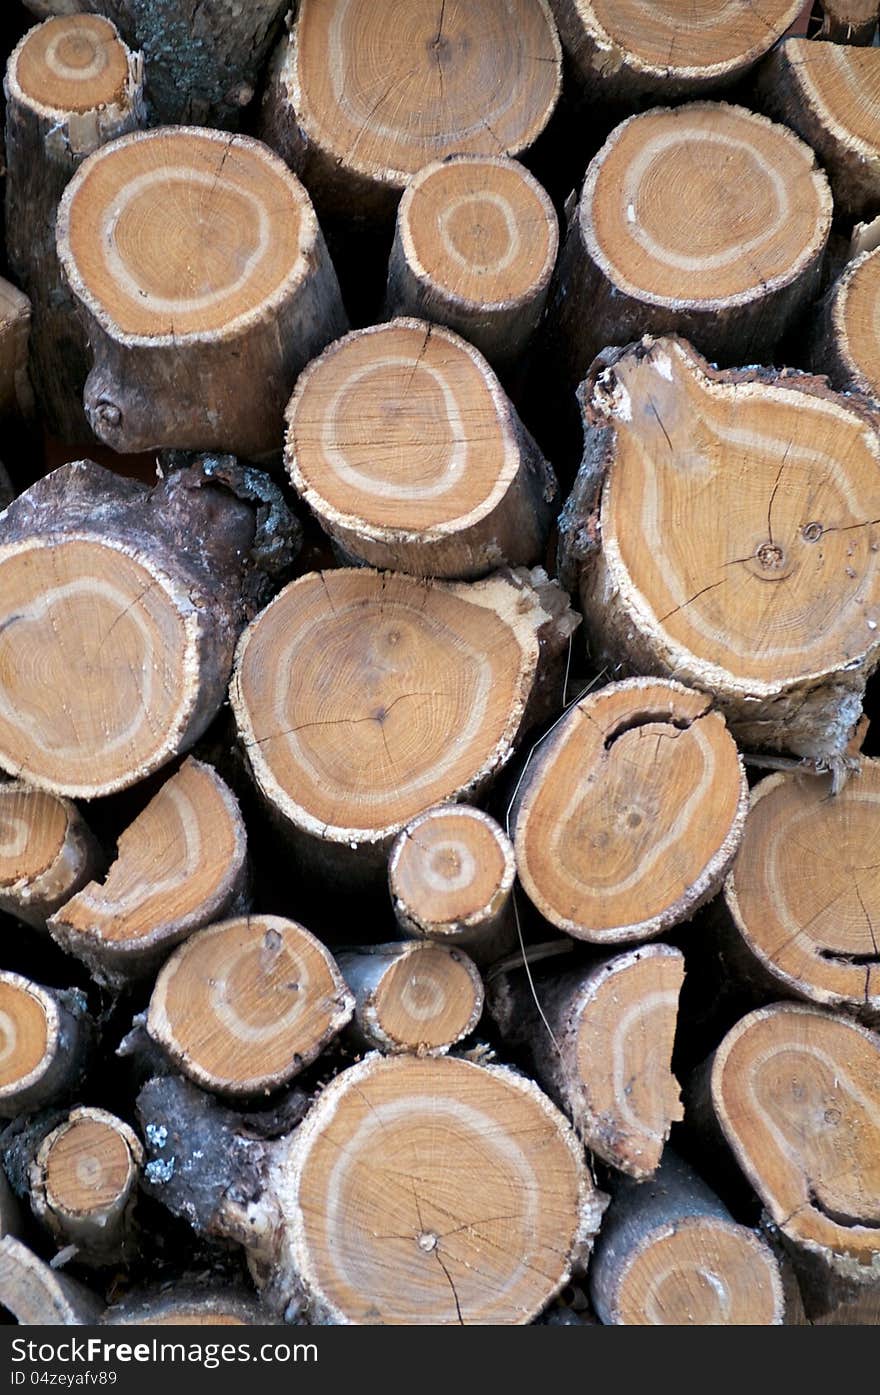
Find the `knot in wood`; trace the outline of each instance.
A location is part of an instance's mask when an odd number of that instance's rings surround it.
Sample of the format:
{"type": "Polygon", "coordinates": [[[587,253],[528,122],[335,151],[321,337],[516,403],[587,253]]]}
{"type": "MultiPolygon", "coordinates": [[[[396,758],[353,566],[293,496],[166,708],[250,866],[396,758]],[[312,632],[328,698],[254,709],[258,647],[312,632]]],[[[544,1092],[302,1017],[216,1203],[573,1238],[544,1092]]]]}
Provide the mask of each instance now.
{"type": "Polygon", "coordinates": [[[109,427],[117,427],[121,423],[122,413],[117,405],[107,400],[102,399],[94,406],[94,415],[102,425],[109,427]]]}
{"type": "Polygon", "coordinates": [[[784,567],[786,560],[784,549],[778,544],[768,541],[757,548],[756,557],[761,566],[769,571],[779,571],[784,567]]]}
{"type": "Polygon", "coordinates": [[[429,1253],[435,1250],[438,1242],[438,1236],[431,1232],[423,1232],[418,1237],[418,1245],[424,1252],[429,1253]]]}

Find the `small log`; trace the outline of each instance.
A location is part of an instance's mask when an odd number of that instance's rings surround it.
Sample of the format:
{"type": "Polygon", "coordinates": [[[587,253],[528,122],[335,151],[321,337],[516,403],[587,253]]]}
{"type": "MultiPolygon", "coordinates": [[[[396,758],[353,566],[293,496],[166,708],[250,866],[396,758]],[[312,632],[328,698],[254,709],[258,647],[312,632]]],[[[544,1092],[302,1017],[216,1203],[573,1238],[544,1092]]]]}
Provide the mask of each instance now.
{"type": "Polygon", "coordinates": [[[872,45],[877,31],[878,21],[878,0],[821,0],[822,26],[819,37],[830,40],[836,45],[872,45]]]}
{"type": "Polygon", "coordinates": [[[556,510],[557,479],[481,354],[456,333],[418,320],[397,320],[351,334],[333,345],[301,374],[287,411],[286,464],[293,485],[346,558],[417,575],[465,579],[483,576],[502,565],[528,565],[541,561],[556,510]]]}
{"type": "Polygon", "coordinates": [[[499,372],[513,366],[522,356],[542,316],[560,240],[554,206],[543,188],[519,162],[500,156],[453,156],[430,164],[411,179],[400,202],[390,260],[385,311],[388,317],[411,316],[448,326],[474,345],[499,372]]]}
{"type": "Polygon", "coordinates": [[[291,32],[274,59],[263,114],[263,136],[303,178],[320,211],[377,220],[391,219],[407,179],[427,164],[448,154],[515,155],[532,146],[552,114],[561,88],[561,50],[547,0],[485,0],[478,6],[445,6],[434,0],[388,0],[378,9],[373,0],[301,0],[291,32]]]}
{"type": "Polygon", "coordinates": [[[265,584],[258,508],[207,458],[149,488],[85,460],[61,467],[19,496],[0,518],[0,766],[37,787],[71,797],[94,798],[130,786],[193,744],[216,714],[225,696],[236,638],[265,584]]]}
{"type": "Polygon", "coordinates": [[[94,1030],[86,1010],[85,997],[77,990],[60,990],[43,987],[18,974],[0,971],[0,1118],[13,1118],[71,1097],[81,1084],[92,1051],[94,1030]]]}
{"type": "Polygon", "coordinates": [[[847,763],[846,748],[859,719],[866,680],[880,659],[880,487],[880,438],[875,420],[856,399],[837,396],[823,380],[772,370],[715,371],[683,340],[646,340],[598,360],[582,395],[587,436],[584,463],[561,523],[564,582],[572,586],[577,575],[587,626],[599,654],[639,672],[673,676],[712,694],[744,749],[782,750],[830,767],[847,763]]]}
{"type": "Polygon", "coordinates": [[[728,1033],[715,1054],[710,1077],[711,1107],[735,1157],[788,1246],[824,1266],[829,1281],[861,1287],[880,1284],[880,1038],[849,1019],[812,1006],[780,1003],[751,1012],[728,1033]]]}
{"type": "Polygon", "coordinates": [[[876,402],[880,400],[880,245],[875,249],[864,251],[847,264],[823,302],[816,324],[811,360],[816,371],[827,375],[831,383],[838,389],[863,393],[876,402]]]}
{"type": "Polygon", "coordinates": [[[562,43],[588,98],[631,104],[641,97],[674,98],[724,87],[739,79],[785,32],[803,9],[803,0],[764,0],[758,5],[746,0],[724,5],[684,5],[677,0],[550,0],[562,43]]]}
{"type": "Polygon", "coordinates": [[[199,928],[244,908],[248,873],[246,831],[236,798],[213,768],[189,757],[119,838],[117,856],[103,882],[90,881],[52,917],[48,929],[63,949],[84,961],[99,982],[117,987],[153,972],[175,945],[199,928]]]}
{"type": "Polygon", "coordinates": [[[74,1245],[78,1263],[100,1266],[133,1256],[136,1240],[134,1221],[138,1176],[145,1157],[139,1139],[123,1121],[101,1109],[83,1107],[72,1110],[66,1119],[43,1138],[29,1171],[30,1199],[35,1216],[48,1228],[62,1247],[74,1245]]]}
{"type": "Polygon", "coordinates": [[[339,954],[339,967],[355,998],[355,1016],[352,1025],[358,1042],[367,1049],[377,1048],[388,1053],[408,1052],[421,1056],[442,1055],[475,1029],[482,1013],[484,998],[483,982],[474,963],[462,950],[428,942],[414,940],[404,944],[374,945],[362,951],[339,954]]]}
{"type": "Polygon", "coordinates": [[[754,1231],[736,1223],[716,1196],[685,1163],[668,1149],[653,1179],[641,1185],[623,1178],[616,1187],[598,1239],[589,1273],[591,1300],[604,1325],[781,1325],[786,1314],[780,1268],[769,1246],[754,1231]]]}
{"type": "MultiPolygon", "coordinates": [[[[33,392],[28,370],[30,329],[32,316],[30,300],[20,289],[0,277],[0,421],[15,416],[31,417],[33,410],[33,392]]],[[[6,506],[0,492],[0,507],[6,506]]]]}
{"type": "Polygon", "coordinates": [[[347,328],[336,275],[309,199],[298,179],[261,142],[208,129],[166,127],[114,140],[87,161],[68,185],[58,211],[57,246],[62,269],[87,326],[95,361],[85,386],[85,412],[97,437],[117,451],[134,452],[164,447],[230,451],[251,458],[280,449],[283,412],[296,376],[309,359],[347,328]]]}
{"type": "Polygon", "coordinates": [[[503,572],[469,585],[416,580],[403,575],[343,569],[305,575],[284,589],[248,629],[240,642],[230,694],[240,738],[257,786],[306,866],[328,872],[337,884],[384,878],[391,842],[410,819],[439,802],[473,797],[508,761],[518,735],[534,716],[533,695],[542,700],[541,669],[565,647],[577,622],[568,609],[567,598],[540,570],[503,572]]]}
{"type": "Polygon", "coordinates": [[[40,1326],[47,1325],[95,1325],[100,1319],[105,1306],[98,1297],[76,1281],[52,1269],[16,1238],[10,1235],[0,1239],[0,1306],[8,1310],[19,1324],[40,1326]]]}
{"type": "Polygon", "coordinates": [[[404,937],[426,938],[465,951],[480,965],[490,964],[512,950],[517,938],[511,897],[516,873],[513,847],[503,829],[484,811],[461,803],[433,807],[411,821],[401,830],[392,847],[388,866],[389,888],[395,916],[404,937]]]}
{"type": "MultiPolygon", "coordinates": [[[[820,44],[804,39],[789,39],[770,54],[759,71],[756,90],[762,105],[768,113],[794,130],[814,149],[830,181],[836,212],[848,218],[865,219],[880,213],[880,50],[835,43],[820,44]]],[[[876,28],[877,7],[874,3],[874,24],[876,28]]]]}
{"type": "Polygon", "coordinates": [[[234,1326],[258,1326],[273,1325],[277,1320],[261,1305],[253,1294],[225,1286],[216,1291],[199,1284],[183,1282],[157,1291],[136,1291],[127,1295],[123,1301],[110,1307],[103,1316],[102,1323],[109,1325],[234,1326]]]}
{"type": "Polygon", "coordinates": [[[335,962],[322,943],[297,923],[274,916],[255,916],[223,922],[200,931],[178,948],[160,972],[150,1001],[146,1029],[186,1076],[207,1090],[230,1096],[252,1096],[278,1089],[313,1061],[352,1017],[354,1003],[335,962]]]}
{"type": "Polygon", "coordinates": [[[880,882],[873,856],[876,843],[875,811],[880,798],[880,760],[863,759],[858,778],[850,780],[832,800],[829,778],[784,771],[767,777],[753,788],[741,846],[725,886],[724,899],[730,924],[725,943],[733,936],[738,942],[732,948],[744,982],[753,980],[761,987],[769,979],[776,993],[782,992],[854,1014],[873,1027],[880,1025],[880,954],[875,927],[880,927],[880,882]]]}
{"type": "Polygon", "coordinates": [[[91,15],[73,14],[50,19],[29,31],[14,50],[6,68],[6,174],[5,207],[7,248],[11,270],[30,298],[32,309],[30,352],[31,375],[41,411],[52,431],[67,441],[80,442],[92,439],[81,403],[89,363],[87,338],[63,280],[55,246],[55,215],[65,186],[87,156],[106,142],[145,123],[142,55],[130,52],[109,20],[91,15]]]}
{"type": "Polygon", "coordinates": [[[0,784],[0,909],[33,927],[45,930],[48,918],[95,875],[104,859],[97,842],[74,804],[69,801],[17,782],[0,784]]]}
{"type": "Polygon", "coordinates": [[[682,333],[711,359],[727,363],[749,363],[764,360],[793,318],[816,294],[833,212],[831,192],[810,148],[784,127],[742,108],[719,103],[696,103],[673,109],[658,109],[629,118],[616,128],[590,164],[559,262],[548,314],[571,382],[580,382],[595,355],[608,345],[625,345],[643,333],[682,333]]]}
{"type": "Polygon", "coordinates": [[[643,947],[563,974],[527,976],[520,970],[492,978],[489,1007],[505,1039],[525,1048],[538,1081],[567,1114],[586,1146],[611,1166],[641,1181],[655,1174],[672,1124],[683,1117],[678,1086],[671,1067],[680,991],[684,976],[684,958],[680,951],[663,944],[643,947]]]}
{"type": "Polygon", "coordinates": [[[711,698],[676,683],[641,678],[609,685],[582,698],[566,714],[532,756],[517,789],[511,810],[510,826],[521,883],[530,900],[547,920],[568,934],[600,944],[628,943],[656,936],[687,919],[720,889],[738,847],[749,802],[745,773],[734,742],[711,698]]]}

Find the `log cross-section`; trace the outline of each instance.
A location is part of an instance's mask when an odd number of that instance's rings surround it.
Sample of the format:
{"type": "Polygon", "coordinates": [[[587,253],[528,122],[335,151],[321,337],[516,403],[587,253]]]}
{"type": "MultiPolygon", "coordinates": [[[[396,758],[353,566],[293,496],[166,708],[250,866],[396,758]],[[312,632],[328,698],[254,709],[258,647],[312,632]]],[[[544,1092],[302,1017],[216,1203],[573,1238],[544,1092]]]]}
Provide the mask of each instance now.
{"type": "Polygon", "coordinates": [[[47,919],[96,873],[102,861],[102,855],[97,842],[73,803],[15,781],[0,785],[0,909],[37,928],[45,929],[47,919]]]}

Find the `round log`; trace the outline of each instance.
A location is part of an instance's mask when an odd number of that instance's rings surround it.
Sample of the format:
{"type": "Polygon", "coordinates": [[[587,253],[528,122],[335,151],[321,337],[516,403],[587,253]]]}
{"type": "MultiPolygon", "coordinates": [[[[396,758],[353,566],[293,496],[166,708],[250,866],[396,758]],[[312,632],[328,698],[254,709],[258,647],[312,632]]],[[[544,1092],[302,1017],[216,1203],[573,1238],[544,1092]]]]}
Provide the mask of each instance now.
{"type": "Polygon", "coordinates": [[[330,347],[301,374],[288,408],[285,459],[292,484],[345,556],[376,566],[423,576],[473,579],[504,565],[527,565],[540,561],[555,514],[556,478],[481,354],[452,331],[417,320],[398,320],[351,334],[330,347]]]}
{"type": "Polygon", "coordinates": [[[643,96],[679,97],[721,87],[738,80],[784,33],[803,9],[802,0],[698,0],[685,5],[679,0],[550,0],[563,45],[587,97],[630,103],[643,96]]]}
{"type": "Polygon", "coordinates": [[[873,45],[878,23],[878,0],[821,0],[822,25],[819,37],[830,40],[836,45],[873,45]]]}
{"type": "Polygon", "coordinates": [[[389,268],[386,302],[387,316],[412,316],[449,326],[480,350],[498,371],[511,367],[521,358],[543,314],[560,239],[554,206],[543,188],[519,162],[500,156],[451,156],[424,167],[408,184],[399,205],[389,268]]]}
{"type": "Polygon", "coordinates": [[[284,406],[303,365],[347,327],[335,273],[309,198],[299,181],[269,149],[251,138],[191,127],[164,127],[112,141],[85,163],[64,192],[57,219],[57,255],[86,323],[95,361],[85,387],[85,411],[96,436],[117,451],[133,452],[165,447],[228,451],[251,458],[280,449],[284,406]]]}
{"type": "Polygon", "coordinates": [[[877,1284],[880,1274],[880,1038],[849,1019],[812,1006],[782,1002],[748,1014],[726,1035],[715,1056],[711,1072],[711,1101],[717,1119],[738,1162],[784,1238],[798,1250],[823,1263],[834,1274],[854,1284],[877,1284]]]}
{"type": "MultiPolygon", "coordinates": [[[[837,214],[853,219],[871,218],[880,211],[880,52],[876,47],[860,48],[838,43],[820,44],[804,39],[789,39],[769,55],[758,74],[757,91],[762,104],[770,114],[793,129],[814,149],[829,178],[837,214]]],[[[874,3],[874,24],[876,28],[877,7],[874,3]]]]}
{"type": "Polygon", "coordinates": [[[511,951],[517,939],[511,898],[516,872],[513,848],[504,830],[484,811],[464,804],[450,804],[429,809],[407,823],[392,845],[388,866],[389,888],[395,915],[403,936],[425,938],[466,951],[478,964],[485,965],[511,951]]]}
{"type": "Polygon", "coordinates": [[[678,1085],[671,1068],[679,995],[684,977],[684,956],[675,948],[662,944],[642,947],[586,967],[552,975],[548,972],[526,975],[520,970],[501,974],[491,982],[491,1011],[504,1038],[525,1049],[538,1081],[567,1114],[586,1146],[612,1167],[642,1181],[656,1172],[672,1124],[683,1117],[678,1085]]]}
{"type": "Polygon", "coordinates": [[[62,1247],[75,1245],[77,1262],[101,1266],[135,1254],[135,1237],[133,1217],[139,1172],[145,1158],[138,1136],[121,1120],[101,1109],[84,1107],[75,1109],[43,1139],[29,1171],[31,1206],[37,1218],[50,1230],[62,1247]]]}
{"type": "Polygon", "coordinates": [[[330,953],[302,926],[275,916],[256,916],[226,921],[200,931],[178,948],[161,970],[151,997],[146,1028],[187,1077],[206,1089],[228,1096],[267,1094],[288,1081],[313,1061],[351,1018],[354,1002],[330,953]]]}
{"type": "Polygon", "coordinates": [[[541,655],[575,627],[564,596],[541,572],[500,573],[468,585],[415,580],[403,575],[343,569],[305,575],[284,589],[247,629],[239,646],[230,694],[241,740],[256,783],[305,863],[345,881],[383,877],[391,843],[405,823],[437,802],[472,797],[503,767],[528,716],[529,697],[538,690],[541,655]]]}
{"type": "Polygon", "coordinates": [[[880,800],[880,761],[864,759],[858,776],[832,799],[829,780],[791,772],[774,773],[754,787],[741,846],[725,887],[725,901],[734,929],[758,967],[758,983],[769,974],[777,989],[832,1008],[848,1010],[876,1027],[880,1022],[880,878],[874,856],[876,841],[876,808],[880,800]]]}
{"type": "Polygon", "coordinates": [[[96,1325],[100,1319],[105,1306],[98,1297],[76,1281],[54,1270],[12,1235],[0,1239],[0,1306],[9,1311],[20,1325],[96,1325]]]}
{"type": "Polygon", "coordinates": [[[643,333],[681,333],[711,359],[727,363],[750,363],[764,359],[794,317],[816,293],[833,211],[831,192],[810,148],[784,127],[734,105],[695,102],[675,109],[658,109],[631,117],[616,128],[589,166],[578,206],[571,220],[559,263],[549,315],[572,382],[580,382],[595,355],[609,344],[625,345],[643,333]]]}
{"type": "Polygon", "coordinates": [[[51,918],[49,930],[65,951],[83,960],[100,983],[118,986],[153,972],[176,944],[198,929],[242,907],[247,887],[247,847],[245,826],[235,797],[212,767],[189,757],[118,839],[117,856],[102,883],[90,881],[51,918]]]}
{"type": "Polygon", "coordinates": [[[263,112],[263,135],[302,176],[320,210],[380,220],[390,218],[409,178],[428,163],[449,154],[517,155],[534,143],[553,112],[561,88],[561,50],[547,0],[486,0],[479,6],[453,6],[433,0],[387,0],[380,10],[369,0],[301,0],[291,32],[276,56],[263,112]]]}
{"type": "Polygon", "coordinates": [[[0,971],[0,1118],[14,1118],[73,1095],[81,1083],[90,1056],[94,1029],[85,1009],[85,998],[76,990],[49,990],[16,973],[0,971]]]}
{"type": "Polygon", "coordinates": [[[376,1048],[391,1053],[408,1052],[419,1056],[444,1054],[476,1028],[483,1010],[484,992],[480,974],[472,960],[461,950],[429,942],[413,941],[403,944],[372,946],[362,951],[340,954],[338,960],[341,972],[355,997],[354,1031],[359,1043],[369,1049],[376,1048]]]}
{"type": "Polygon", "coordinates": [[[599,944],[626,943],[650,938],[685,920],[720,889],[739,843],[749,801],[745,774],[733,740],[710,697],[675,683],[641,678],[613,684],[585,696],[571,708],[532,757],[513,800],[510,825],[520,881],[530,900],[547,920],[570,935],[599,944]]]}
{"type": "Polygon", "coordinates": [[[826,374],[836,388],[861,392],[876,402],[880,401],[880,247],[862,253],[847,264],[825,299],[817,323],[811,358],[816,371],[826,374]]]}
{"type": "Polygon", "coordinates": [[[590,1293],[597,1313],[605,1325],[781,1325],[786,1311],[778,1263],[768,1245],[754,1231],[735,1223],[721,1202],[688,1166],[667,1149],[656,1175],[649,1182],[620,1181],[601,1228],[590,1270],[590,1293]]]}
{"type": "Polygon", "coordinates": [[[0,909],[35,928],[45,929],[48,918],[95,875],[104,860],[100,847],[73,803],[15,781],[0,785],[0,909]]]}
{"type": "Polygon", "coordinates": [[[123,1301],[108,1308],[101,1322],[109,1325],[236,1326],[267,1326],[275,1322],[272,1314],[262,1307],[252,1294],[224,1285],[218,1292],[195,1284],[180,1283],[155,1292],[139,1291],[127,1295],[123,1301]]]}
{"type": "Polygon", "coordinates": [[[222,484],[209,459],[170,475],[153,489],[84,461],[66,465],[35,483],[0,516],[0,766],[37,787],[70,797],[95,798],[132,785],[193,744],[216,714],[225,696],[235,643],[261,576],[256,508],[222,484]]]}
{"type": "Polygon", "coordinates": [[[533,1319],[566,1283],[573,1268],[584,1263],[606,1199],[594,1189],[574,1132],[532,1082],[503,1067],[485,1067],[452,1058],[371,1057],[341,1073],[322,1093],[298,1130],[282,1146],[272,1178],[284,1225],[278,1271],[289,1287],[305,1292],[311,1321],[345,1324],[524,1324],[533,1319]]]}
{"type": "Polygon", "coordinates": [[[584,465],[562,521],[565,581],[578,575],[585,618],[597,651],[638,672],[675,676],[713,695],[742,746],[788,751],[825,767],[847,762],[846,749],[860,716],[865,683],[880,658],[880,488],[880,438],[874,418],[854,399],[835,395],[823,380],[769,370],[715,371],[683,340],[646,340],[624,352],[605,355],[583,390],[587,441],[584,465]]]}
{"type": "Polygon", "coordinates": [[[5,207],[7,252],[14,276],[32,300],[30,348],[31,375],[41,411],[52,431],[68,442],[92,439],[83,410],[82,396],[89,365],[87,337],[62,277],[55,246],[55,214],[65,186],[86,157],[106,142],[145,123],[142,55],[130,52],[109,20],[91,15],[73,14],[47,20],[24,35],[8,60],[4,85],[6,97],[6,154],[5,207]]]}

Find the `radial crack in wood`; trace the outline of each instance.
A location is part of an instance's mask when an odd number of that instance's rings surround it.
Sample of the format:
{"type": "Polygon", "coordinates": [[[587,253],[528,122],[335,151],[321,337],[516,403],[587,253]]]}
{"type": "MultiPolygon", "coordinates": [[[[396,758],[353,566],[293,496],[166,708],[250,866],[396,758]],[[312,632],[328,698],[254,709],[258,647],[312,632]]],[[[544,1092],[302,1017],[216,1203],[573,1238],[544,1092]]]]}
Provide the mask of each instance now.
{"type": "Polygon", "coordinates": [[[403,935],[421,937],[464,950],[479,964],[485,965],[509,952],[516,942],[516,928],[511,897],[516,873],[513,847],[501,826],[484,811],[462,803],[432,807],[408,823],[401,831],[391,849],[388,868],[389,888],[394,912],[403,935]]]}
{"type": "Polygon", "coordinates": [[[684,334],[707,356],[729,364],[764,360],[795,315],[810,302],[817,289],[833,211],[831,192],[810,148],[787,129],[740,107],[717,103],[693,103],[674,109],[658,109],[634,116],[617,126],[590,165],[557,269],[549,312],[572,382],[580,381],[594,356],[609,344],[623,345],[645,332],[684,334]]]}
{"type": "Polygon", "coordinates": [[[43,1139],[29,1170],[31,1203],[35,1216],[52,1232],[60,1246],[75,1245],[77,1263],[102,1265],[134,1256],[137,1239],[133,1219],[139,1172],[144,1160],[143,1146],[128,1125],[105,1110],[88,1107],[77,1108],[43,1139]]]}
{"type": "Polygon", "coordinates": [[[457,578],[479,577],[501,566],[539,562],[555,515],[556,478],[481,354],[457,335],[419,320],[403,320],[355,332],[331,346],[301,374],[287,411],[286,463],[293,485],[346,557],[418,575],[457,578]]]}
{"type": "Polygon", "coordinates": [[[624,1179],[616,1187],[598,1239],[590,1271],[590,1291],[596,1311],[604,1324],[619,1325],[721,1326],[726,1325],[781,1325],[785,1314],[783,1286],[778,1264],[769,1246],[753,1231],[735,1222],[720,1201],[685,1163],[667,1148],[658,1171],[650,1181],[640,1184],[624,1179]]]}
{"type": "Polygon", "coordinates": [[[189,757],[119,838],[117,856],[102,884],[92,880],[52,917],[49,929],[62,948],[83,960],[98,981],[118,986],[151,973],[178,942],[202,927],[243,906],[247,890],[247,835],[236,798],[212,767],[189,757]]]}
{"type": "Polygon", "coordinates": [[[517,736],[534,713],[529,700],[541,691],[541,669],[566,644],[577,622],[568,609],[566,596],[541,570],[502,572],[469,585],[421,581],[399,574],[345,569],[306,575],[285,588],[246,631],[239,646],[230,696],[238,729],[256,784],[307,865],[328,871],[334,881],[383,878],[391,842],[406,822],[439,801],[467,798],[486,785],[510,757],[517,736]]]}
{"type": "Polygon", "coordinates": [[[39,929],[45,929],[48,918],[98,872],[104,856],[96,840],[73,803],[18,782],[0,783],[0,909],[39,929]]]}
{"type": "Polygon", "coordinates": [[[94,1029],[87,1014],[84,995],[75,990],[60,990],[43,987],[16,973],[1,971],[0,976],[0,1118],[13,1118],[72,1096],[82,1083],[93,1045],[94,1029]]]}
{"type": "Polygon", "coordinates": [[[188,1077],[206,1089],[230,1096],[251,1096],[269,1092],[290,1080],[316,1057],[350,1020],[355,1003],[334,960],[323,944],[296,922],[263,915],[226,921],[198,932],[176,951],[161,970],[150,1001],[146,1029],[188,1077]]]}
{"type": "Polygon", "coordinates": [[[780,749],[831,767],[840,764],[859,718],[866,680],[878,663],[880,632],[880,437],[874,417],[858,399],[835,395],[822,380],[771,370],[716,371],[681,339],[646,340],[599,359],[583,390],[587,442],[580,476],[561,520],[563,574],[568,585],[578,576],[585,617],[598,653],[639,672],[675,676],[712,694],[744,749],[780,749]]]}
{"type": "Polygon", "coordinates": [[[412,941],[405,944],[374,945],[362,951],[339,954],[339,967],[355,997],[355,1016],[352,1026],[360,1045],[392,1053],[409,1052],[419,1056],[444,1054],[476,1028],[482,1013],[484,998],[483,982],[473,961],[462,950],[424,941],[412,941]]]}
{"type": "Polygon", "coordinates": [[[297,375],[310,358],[347,328],[336,275],[308,196],[299,181],[269,149],[252,138],[192,127],[165,127],[113,141],[86,162],[65,191],[57,221],[58,256],[87,326],[95,361],[85,387],[85,409],[97,437],[118,451],[132,452],[167,446],[259,456],[279,449],[284,408],[297,375]]]}
{"type": "Polygon", "coordinates": [[[387,316],[413,316],[447,325],[475,345],[498,370],[513,366],[523,353],[543,314],[559,241],[557,218],[551,200],[531,174],[518,162],[499,156],[453,156],[431,163],[410,179],[400,203],[389,267],[386,306],[387,316]]]}
{"type": "Polygon", "coordinates": [[[393,216],[395,204],[409,177],[428,163],[452,153],[516,156],[535,142],[553,112],[561,86],[561,50],[547,0],[484,0],[479,6],[446,4],[444,0],[386,0],[380,9],[370,0],[302,0],[291,32],[276,56],[263,112],[265,137],[302,176],[320,209],[382,219],[393,216]]]}

